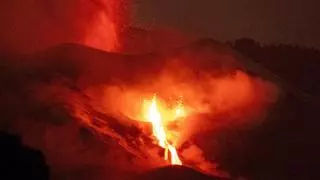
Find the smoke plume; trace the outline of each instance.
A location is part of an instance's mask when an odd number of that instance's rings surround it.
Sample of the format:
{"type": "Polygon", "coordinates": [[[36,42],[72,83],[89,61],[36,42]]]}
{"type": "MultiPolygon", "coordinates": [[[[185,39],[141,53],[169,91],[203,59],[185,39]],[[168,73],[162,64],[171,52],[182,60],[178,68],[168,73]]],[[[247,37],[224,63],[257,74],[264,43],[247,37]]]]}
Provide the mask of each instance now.
{"type": "Polygon", "coordinates": [[[29,0],[14,0],[10,1],[2,1],[0,4],[0,24],[1,28],[0,33],[0,38],[3,48],[15,51],[26,52],[31,52],[58,44],[69,42],[75,42],[100,49],[111,51],[115,51],[118,47],[118,32],[122,27],[126,17],[125,11],[123,11],[126,6],[124,1],[120,0],[88,0],[84,1],[80,0],[29,0]]]}

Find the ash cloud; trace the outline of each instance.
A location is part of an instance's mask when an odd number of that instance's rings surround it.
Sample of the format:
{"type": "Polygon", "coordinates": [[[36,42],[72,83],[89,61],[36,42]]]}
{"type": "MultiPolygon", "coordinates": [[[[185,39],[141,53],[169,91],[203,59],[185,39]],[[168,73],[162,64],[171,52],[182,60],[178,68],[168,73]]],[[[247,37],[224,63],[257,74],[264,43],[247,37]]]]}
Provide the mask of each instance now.
{"type": "Polygon", "coordinates": [[[33,52],[37,50],[63,43],[70,42],[74,42],[105,50],[116,50],[118,42],[118,32],[124,20],[126,15],[123,10],[126,6],[124,1],[110,0],[90,0],[86,1],[76,0],[70,0],[66,1],[62,0],[13,0],[11,1],[2,1],[0,4],[0,24],[1,28],[0,37],[2,48],[20,52],[33,52]]]}

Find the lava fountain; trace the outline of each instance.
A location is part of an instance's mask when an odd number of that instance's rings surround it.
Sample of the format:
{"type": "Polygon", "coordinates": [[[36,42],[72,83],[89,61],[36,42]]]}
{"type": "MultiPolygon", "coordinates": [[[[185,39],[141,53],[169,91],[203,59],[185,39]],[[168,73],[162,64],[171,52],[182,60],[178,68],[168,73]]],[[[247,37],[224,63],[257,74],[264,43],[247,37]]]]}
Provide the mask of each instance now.
{"type": "MultiPolygon", "coordinates": [[[[170,132],[166,127],[167,122],[166,122],[164,118],[167,117],[167,121],[171,120],[176,121],[181,118],[185,115],[185,111],[182,102],[179,102],[177,106],[173,109],[173,113],[170,112],[170,110],[164,107],[160,108],[158,104],[157,97],[155,94],[152,99],[153,100],[145,101],[144,100],[144,104],[145,108],[144,117],[148,122],[152,123],[153,135],[156,139],[157,140],[157,144],[165,150],[164,155],[164,159],[167,161],[171,161],[169,162],[173,165],[182,165],[182,162],[177,152],[174,142],[170,141],[168,137],[168,136],[175,137],[171,135],[174,133],[170,132]],[[172,115],[172,118],[170,118],[170,115],[172,115]]],[[[172,139],[175,140],[175,138],[172,139]]]]}

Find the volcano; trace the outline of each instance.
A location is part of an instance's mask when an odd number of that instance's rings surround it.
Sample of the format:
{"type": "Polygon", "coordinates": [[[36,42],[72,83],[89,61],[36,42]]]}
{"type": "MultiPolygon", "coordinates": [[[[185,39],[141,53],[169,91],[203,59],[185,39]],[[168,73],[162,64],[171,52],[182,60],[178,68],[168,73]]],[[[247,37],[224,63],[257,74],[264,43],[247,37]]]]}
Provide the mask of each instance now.
{"type": "Polygon", "coordinates": [[[1,67],[1,97],[0,106],[2,114],[1,129],[21,135],[23,143],[42,151],[51,169],[53,178],[88,179],[116,178],[126,179],[138,174],[139,179],[159,179],[165,177],[175,179],[215,179],[220,176],[233,176],[223,170],[227,169],[236,177],[243,174],[250,176],[251,169],[245,169],[241,163],[235,169],[226,158],[231,154],[237,154],[237,158],[231,159],[236,163],[247,161],[238,157],[248,157],[247,153],[240,144],[246,142],[242,136],[235,138],[231,136],[231,144],[216,137],[228,139],[229,135],[244,129],[251,129],[275,117],[279,119],[287,117],[293,105],[287,106],[288,101],[301,105],[307,98],[303,93],[291,87],[271,72],[243,56],[226,45],[206,39],[170,51],[137,55],[110,53],[76,44],[64,44],[31,54],[3,55],[1,67]],[[168,166],[163,157],[164,151],[155,141],[151,131],[151,124],[142,120],[136,111],[140,97],[148,97],[155,93],[167,104],[171,103],[170,97],[183,96],[186,111],[190,114],[186,119],[169,125],[178,128],[166,129],[169,145],[174,144],[182,163],[193,169],[182,166],[168,166]],[[181,133],[178,141],[173,134],[176,130],[181,133]],[[281,104],[271,109],[276,102],[281,104]]]}

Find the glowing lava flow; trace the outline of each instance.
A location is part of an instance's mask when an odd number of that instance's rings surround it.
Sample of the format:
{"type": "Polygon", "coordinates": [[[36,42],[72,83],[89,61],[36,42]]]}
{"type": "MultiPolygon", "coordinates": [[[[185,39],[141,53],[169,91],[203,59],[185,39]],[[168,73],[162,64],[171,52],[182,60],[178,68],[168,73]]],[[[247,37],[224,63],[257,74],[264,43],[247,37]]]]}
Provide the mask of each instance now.
{"type": "MultiPolygon", "coordinates": [[[[163,120],[160,112],[157,105],[157,101],[156,96],[155,97],[154,95],[151,103],[147,110],[146,116],[147,120],[151,122],[153,127],[153,134],[156,138],[158,142],[158,145],[165,149],[165,160],[168,160],[168,152],[170,152],[171,158],[170,156],[170,161],[172,165],[182,165],[182,162],[178,156],[176,148],[171,144],[169,142],[167,138],[166,131],[165,129],[163,120]]],[[[182,108],[180,107],[179,106],[177,110],[176,108],[176,117],[181,116],[182,112],[182,108]]]]}

